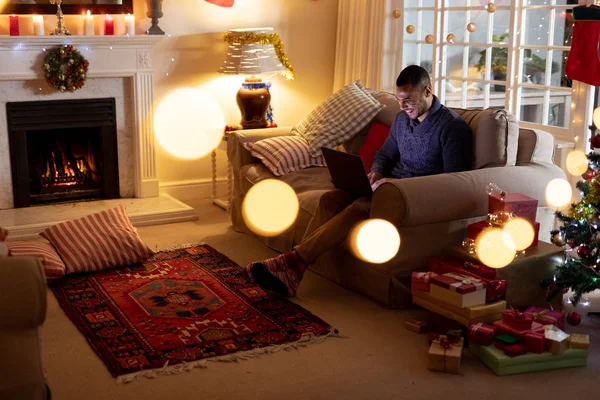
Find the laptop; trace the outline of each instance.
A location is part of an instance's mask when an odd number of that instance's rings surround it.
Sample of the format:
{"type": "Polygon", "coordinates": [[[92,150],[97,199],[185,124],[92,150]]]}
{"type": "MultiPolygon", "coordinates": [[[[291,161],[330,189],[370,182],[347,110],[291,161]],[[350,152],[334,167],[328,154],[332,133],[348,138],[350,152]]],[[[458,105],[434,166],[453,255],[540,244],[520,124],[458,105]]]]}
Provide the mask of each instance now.
{"type": "Polygon", "coordinates": [[[373,192],[369,180],[368,176],[361,158],[359,156],[327,148],[321,148],[323,154],[334,185],[338,189],[344,190],[358,198],[363,197],[371,197],[373,192]]]}

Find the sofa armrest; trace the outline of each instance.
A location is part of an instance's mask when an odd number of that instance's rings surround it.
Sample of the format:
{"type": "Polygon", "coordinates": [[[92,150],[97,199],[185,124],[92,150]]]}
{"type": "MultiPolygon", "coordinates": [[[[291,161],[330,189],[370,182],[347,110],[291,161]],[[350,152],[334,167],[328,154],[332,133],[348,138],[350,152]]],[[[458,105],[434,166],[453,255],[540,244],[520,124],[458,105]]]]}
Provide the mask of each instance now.
{"type": "Polygon", "coordinates": [[[532,163],[528,165],[488,168],[470,171],[405,179],[393,180],[380,186],[374,193],[371,208],[371,217],[384,219],[391,222],[397,227],[410,227],[488,215],[488,199],[485,186],[492,181],[508,192],[522,193],[538,200],[540,206],[545,206],[545,189],[548,182],[555,178],[565,178],[565,173],[558,167],[552,164],[532,163]]]}
{"type": "Polygon", "coordinates": [[[235,172],[245,165],[259,162],[257,159],[251,156],[249,151],[243,146],[244,143],[253,142],[273,137],[282,136],[290,136],[294,134],[291,131],[292,127],[279,127],[275,128],[255,129],[232,131],[227,137],[227,156],[235,172]]]}
{"type": "Polygon", "coordinates": [[[534,162],[541,163],[553,163],[554,147],[554,138],[551,133],[538,129],[520,128],[519,133],[517,158],[516,162],[518,166],[524,163],[534,162]]]}
{"type": "Polygon", "coordinates": [[[0,259],[0,330],[7,329],[22,329],[35,328],[41,325],[45,319],[46,313],[46,294],[45,279],[42,266],[37,258],[12,256],[0,259]]]}

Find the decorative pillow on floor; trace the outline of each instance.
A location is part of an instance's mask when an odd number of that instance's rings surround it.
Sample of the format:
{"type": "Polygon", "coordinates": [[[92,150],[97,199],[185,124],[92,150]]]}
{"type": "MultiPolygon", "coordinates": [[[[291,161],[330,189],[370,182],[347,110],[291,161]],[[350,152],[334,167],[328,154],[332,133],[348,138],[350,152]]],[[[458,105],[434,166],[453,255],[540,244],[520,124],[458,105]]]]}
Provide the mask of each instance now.
{"type": "Polygon", "coordinates": [[[48,281],[49,281],[63,277],[65,274],[66,267],[58,254],[52,245],[44,242],[30,241],[9,241],[5,243],[9,250],[9,256],[25,256],[39,258],[44,268],[44,272],[48,281]]]}
{"type": "Polygon", "coordinates": [[[124,206],[120,205],[116,208],[89,215],[79,219],[68,221],[48,228],[39,234],[52,243],[63,260],[66,266],[66,273],[85,272],[96,271],[143,262],[153,255],[153,251],[143,243],[139,235],[127,216],[124,206]]]}
{"type": "Polygon", "coordinates": [[[252,156],[260,159],[265,166],[276,176],[281,176],[306,168],[314,166],[322,167],[326,166],[323,154],[314,158],[310,153],[309,145],[305,139],[299,136],[279,136],[258,141],[244,143],[244,147],[250,152],[252,156]]]}
{"type": "Polygon", "coordinates": [[[304,137],[308,142],[312,156],[320,156],[322,147],[331,148],[343,143],[351,138],[370,122],[383,107],[358,81],[348,85],[337,92],[321,104],[299,123],[292,128],[292,132],[304,137]]]}
{"type": "Polygon", "coordinates": [[[5,229],[0,227],[0,258],[8,256],[8,249],[4,242],[9,232],[5,229]]]}
{"type": "Polygon", "coordinates": [[[376,154],[383,145],[389,135],[391,127],[375,121],[371,126],[364,143],[360,149],[359,154],[363,162],[366,172],[370,172],[375,154],[376,154]]]}

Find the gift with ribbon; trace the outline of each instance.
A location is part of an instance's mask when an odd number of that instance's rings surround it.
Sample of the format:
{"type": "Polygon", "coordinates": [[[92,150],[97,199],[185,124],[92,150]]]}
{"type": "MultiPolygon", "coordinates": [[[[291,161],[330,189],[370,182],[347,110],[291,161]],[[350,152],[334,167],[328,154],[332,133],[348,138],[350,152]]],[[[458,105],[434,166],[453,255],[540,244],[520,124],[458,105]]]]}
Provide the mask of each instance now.
{"type": "Polygon", "coordinates": [[[494,340],[495,328],[493,325],[491,325],[479,322],[468,327],[468,341],[480,345],[484,346],[488,346],[492,344],[494,340]]]}
{"type": "Polygon", "coordinates": [[[544,326],[537,322],[533,321],[530,329],[522,330],[516,329],[503,320],[493,321],[493,324],[496,328],[496,335],[505,334],[509,334],[520,338],[524,335],[529,332],[544,332],[544,326]]]}
{"type": "Polygon", "coordinates": [[[504,353],[510,357],[514,357],[526,354],[528,353],[528,351],[525,345],[518,343],[513,345],[507,346],[504,349],[504,353]]]}
{"type": "Polygon", "coordinates": [[[570,335],[564,332],[556,326],[552,325],[544,325],[544,332],[546,345],[546,349],[555,355],[564,353],[568,347],[569,343],[568,339],[570,335]]]}
{"type": "Polygon", "coordinates": [[[556,325],[559,329],[564,329],[565,321],[565,316],[563,312],[549,310],[533,306],[526,308],[524,313],[532,316],[533,320],[542,324],[543,325],[556,325]]]}
{"type": "Polygon", "coordinates": [[[539,354],[543,353],[545,350],[545,337],[544,333],[540,332],[529,332],[524,334],[521,339],[523,344],[524,344],[529,352],[539,354]]]}
{"type": "Polygon", "coordinates": [[[463,274],[449,273],[445,273],[431,278],[431,283],[430,294],[434,297],[459,307],[467,307],[481,304],[485,304],[487,283],[482,279],[463,274]]]}
{"type": "Polygon", "coordinates": [[[522,331],[531,329],[532,325],[534,321],[533,317],[529,314],[520,312],[517,310],[511,308],[503,312],[503,321],[511,327],[516,330],[522,331]]]}
{"type": "Polygon", "coordinates": [[[411,278],[411,290],[425,291],[428,292],[430,291],[430,281],[432,277],[438,275],[434,272],[413,272],[411,278]]]}
{"type": "Polygon", "coordinates": [[[428,355],[428,369],[434,371],[452,373],[459,373],[464,342],[464,338],[456,338],[451,336],[441,335],[431,343],[428,355]]]}
{"type": "Polygon", "coordinates": [[[496,193],[489,194],[488,211],[491,214],[497,212],[504,212],[511,213],[518,217],[528,220],[531,224],[535,224],[538,204],[538,200],[535,199],[520,193],[509,193],[504,196],[496,193]]]}
{"type": "Polygon", "coordinates": [[[410,319],[404,322],[405,328],[416,333],[422,333],[426,331],[429,327],[429,325],[424,321],[416,319],[410,319]]]}

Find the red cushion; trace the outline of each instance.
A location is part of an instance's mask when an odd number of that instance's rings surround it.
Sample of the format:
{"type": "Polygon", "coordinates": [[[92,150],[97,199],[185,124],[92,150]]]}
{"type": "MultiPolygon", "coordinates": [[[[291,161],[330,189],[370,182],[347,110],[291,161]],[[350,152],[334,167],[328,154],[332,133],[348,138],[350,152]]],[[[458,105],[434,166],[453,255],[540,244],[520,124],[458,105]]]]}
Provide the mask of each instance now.
{"type": "Polygon", "coordinates": [[[391,127],[378,122],[373,122],[368,133],[365,141],[359,152],[359,155],[363,162],[366,171],[370,172],[375,154],[377,153],[389,135],[391,127]]]}

